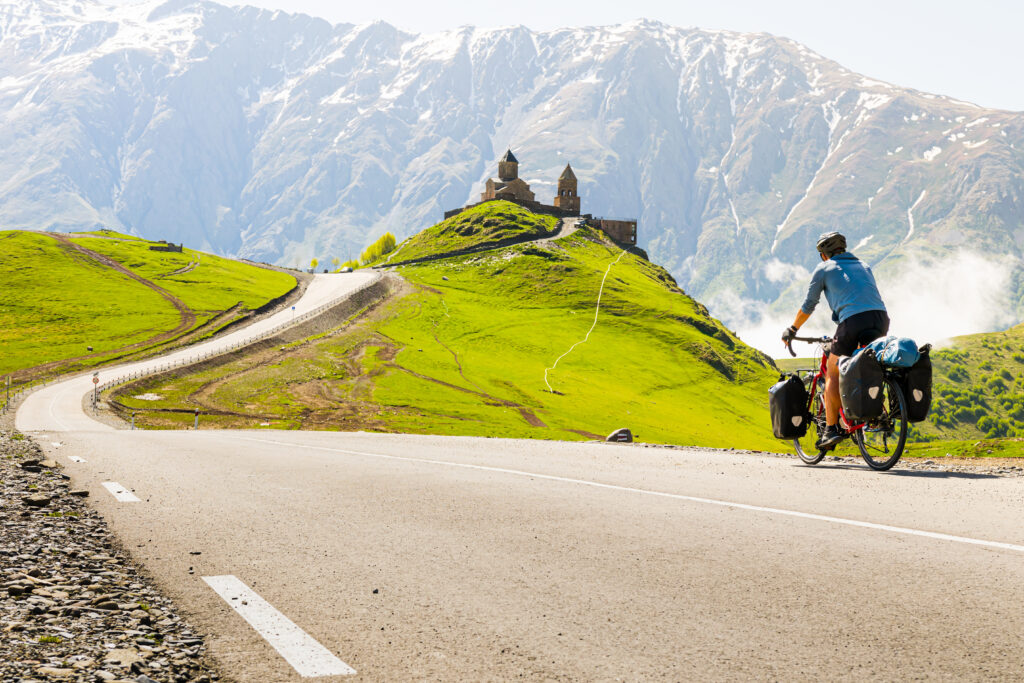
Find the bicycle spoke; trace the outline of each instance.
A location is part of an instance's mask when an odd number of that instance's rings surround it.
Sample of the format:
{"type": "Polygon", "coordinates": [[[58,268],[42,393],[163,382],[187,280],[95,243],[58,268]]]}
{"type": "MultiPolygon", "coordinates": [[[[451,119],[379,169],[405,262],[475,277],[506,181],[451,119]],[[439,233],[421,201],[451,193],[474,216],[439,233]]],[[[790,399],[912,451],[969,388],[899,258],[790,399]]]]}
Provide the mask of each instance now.
{"type": "Polygon", "coordinates": [[[893,378],[889,375],[885,381],[883,389],[886,395],[883,404],[888,408],[882,415],[861,429],[857,443],[864,459],[873,469],[884,470],[891,468],[899,459],[902,454],[908,430],[903,396],[893,378]]]}

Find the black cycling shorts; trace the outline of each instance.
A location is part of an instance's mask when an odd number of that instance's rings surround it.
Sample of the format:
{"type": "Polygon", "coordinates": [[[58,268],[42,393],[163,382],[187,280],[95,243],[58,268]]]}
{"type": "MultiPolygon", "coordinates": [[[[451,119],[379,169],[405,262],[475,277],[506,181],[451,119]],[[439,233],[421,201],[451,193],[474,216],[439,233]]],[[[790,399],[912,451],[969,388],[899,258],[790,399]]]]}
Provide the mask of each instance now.
{"type": "Polygon", "coordinates": [[[834,340],[831,346],[831,353],[840,356],[850,356],[858,348],[888,334],[890,322],[886,311],[868,311],[854,315],[840,323],[837,328],[834,340]]]}

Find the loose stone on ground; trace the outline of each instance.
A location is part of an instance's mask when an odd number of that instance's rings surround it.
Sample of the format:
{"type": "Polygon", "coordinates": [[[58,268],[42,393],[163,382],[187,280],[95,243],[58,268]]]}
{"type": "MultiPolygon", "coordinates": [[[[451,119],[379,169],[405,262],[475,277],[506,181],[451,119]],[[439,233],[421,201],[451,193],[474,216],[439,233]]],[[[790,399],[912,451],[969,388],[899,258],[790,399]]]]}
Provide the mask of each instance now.
{"type": "Polygon", "coordinates": [[[177,614],[173,604],[155,590],[116,543],[101,516],[86,506],[87,491],[70,491],[67,476],[61,473],[57,462],[44,459],[38,445],[17,432],[0,430],[0,682],[66,681],[94,683],[98,681],[130,681],[136,683],[210,683],[220,678],[206,658],[204,642],[177,614]]]}

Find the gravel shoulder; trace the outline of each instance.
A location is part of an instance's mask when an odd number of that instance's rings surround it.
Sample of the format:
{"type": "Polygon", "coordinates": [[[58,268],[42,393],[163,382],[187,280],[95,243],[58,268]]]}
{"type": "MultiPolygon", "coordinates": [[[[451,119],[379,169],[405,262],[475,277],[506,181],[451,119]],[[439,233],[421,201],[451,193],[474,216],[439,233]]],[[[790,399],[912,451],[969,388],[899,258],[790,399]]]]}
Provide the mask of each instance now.
{"type": "Polygon", "coordinates": [[[28,437],[14,431],[0,430],[0,505],[2,525],[0,545],[0,681],[78,681],[189,682],[208,683],[220,679],[206,655],[204,639],[181,618],[173,604],[159,592],[116,540],[100,515],[86,504],[87,491],[71,491],[68,479],[57,462],[46,459],[37,445],[28,437]]]}

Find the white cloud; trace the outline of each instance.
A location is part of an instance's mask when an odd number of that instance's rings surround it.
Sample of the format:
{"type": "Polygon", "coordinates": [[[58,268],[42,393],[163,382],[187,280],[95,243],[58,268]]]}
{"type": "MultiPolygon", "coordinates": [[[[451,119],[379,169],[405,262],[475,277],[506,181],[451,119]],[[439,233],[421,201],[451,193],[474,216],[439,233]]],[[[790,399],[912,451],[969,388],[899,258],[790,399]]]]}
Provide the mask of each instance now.
{"type": "Polygon", "coordinates": [[[795,281],[807,281],[810,276],[810,272],[805,268],[799,265],[784,263],[775,257],[767,262],[764,268],[764,273],[768,280],[773,283],[787,283],[795,281]]]}
{"type": "MultiPolygon", "coordinates": [[[[1009,257],[993,256],[970,252],[961,252],[941,257],[910,257],[899,262],[897,274],[885,276],[876,271],[880,290],[891,320],[891,333],[912,338],[920,344],[944,345],[954,336],[1004,329],[1017,321],[1011,296],[1010,286],[1014,269],[1022,266],[1021,262],[1009,257]]],[[[777,358],[788,356],[781,341],[782,332],[791,324],[801,302],[794,302],[792,312],[771,312],[765,303],[727,293],[718,295],[709,304],[711,313],[720,319],[745,342],[777,358]]],[[[800,331],[801,336],[832,335],[836,329],[824,298],[811,318],[800,331]]],[[[765,275],[773,282],[791,281],[795,277],[802,283],[810,280],[806,269],[773,260],[765,266],[765,275]]],[[[794,344],[799,356],[813,355],[813,349],[806,344],[794,344]]]]}

